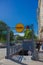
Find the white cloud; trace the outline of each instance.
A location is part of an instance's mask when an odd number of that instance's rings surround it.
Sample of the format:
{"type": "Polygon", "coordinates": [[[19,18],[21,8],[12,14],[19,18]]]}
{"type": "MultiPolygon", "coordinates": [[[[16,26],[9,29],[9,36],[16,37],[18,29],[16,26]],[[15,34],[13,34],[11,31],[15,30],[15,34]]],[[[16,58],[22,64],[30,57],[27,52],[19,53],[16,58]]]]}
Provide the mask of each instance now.
{"type": "Polygon", "coordinates": [[[24,33],[14,33],[14,35],[17,35],[24,36],[24,33]]]}

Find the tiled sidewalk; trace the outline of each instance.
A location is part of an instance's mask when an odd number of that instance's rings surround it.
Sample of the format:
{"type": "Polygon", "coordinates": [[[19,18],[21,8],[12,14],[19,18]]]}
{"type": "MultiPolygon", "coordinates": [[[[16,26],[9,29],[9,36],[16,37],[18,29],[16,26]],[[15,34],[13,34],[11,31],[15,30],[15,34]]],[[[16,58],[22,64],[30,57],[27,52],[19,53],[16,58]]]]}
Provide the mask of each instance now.
{"type": "MultiPolygon", "coordinates": [[[[23,64],[19,64],[10,60],[4,59],[0,61],[0,65],[21,65],[23,64]]],[[[25,65],[43,65],[43,62],[36,61],[32,61],[28,62],[25,61],[25,65]]]]}
{"type": "MultiPolygon", "coordinates": [[[[8,59],[4,59],[4,58],[0,60],[0,65],[43,65],[43,62],[35,61],[31,60],[31,56],[24,56],[20,58],[22,58],[21,62],[24,64],[20,64],[15,62],[8,59]]],[[[17,58],[19,59],[18,56],[17,58]]],[[[15,57],[15,56],[14,55],[14,57],[15,57]]],[[[19,57],[20,57],[20,56],[19,55],[19,57]]]]}

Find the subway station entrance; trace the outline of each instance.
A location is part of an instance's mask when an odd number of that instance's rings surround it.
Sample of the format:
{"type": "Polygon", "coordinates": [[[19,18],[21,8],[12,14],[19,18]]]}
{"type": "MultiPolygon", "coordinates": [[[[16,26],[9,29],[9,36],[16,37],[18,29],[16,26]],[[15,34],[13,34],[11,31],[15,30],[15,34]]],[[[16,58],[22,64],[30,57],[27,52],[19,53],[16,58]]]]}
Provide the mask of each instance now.
{"type": "MultiPolygon", "coordinates": [[[[33,24],[25,26],[24,26],[21,24],[18,25],[18,23],[16,27],[11,27],[13,28],[8,27],[6,33],[7,33],[7,37],[5,38],[7,38],[6,49],[7,49],[6,52],[6,57],[5,58],[12,60],[19,63],[22,63],[22,58],[23,60],[24,56],[31,56],[32,61],[33,60],[37,60],[37,62],[40,58],[41,55],[42,58],[43,56],[43,53],[40,53],[40,55],[39,54],[38,50],[36,48],[36,43],[38,42],[35,42],[34,37],[34,29],[33,24]],[[30,30],[32,31],[31,35],[31,39],[27,39],[25,36],[23,39],[20,38],[15,41],[10,41],[10,32],[11,28],[12,30],[16,30],[16,32],[20,33],[24,32],[24,31],[29,29],[30,30]],[[20,26],[19,27],[19,25],[20,25],[20,26]]],[[[43,61],[43,58],[42,59],[39,61],[43,61]]],[[[26,33],[28,33],[27,31],[26,33]]],[[[15,40],[15,37],[14,38],[15,40]]]]}
{"type": "MultiPolygon", "coordinates": [[[[11,28],[9,28],[7,30],[8,33],[7,33],[7,55],[6,56],[7,59],[10,59],[14,61],[21,63],[22,60],[23,59],[23,56],[28,56],[29,55],[33,56],[31,57],[33,60],[38,60],[38,52],[36,51],[36,44],[34,40],[34,30],[33,30],[33,24],[28,26],[24,26],[20,24],[20,28],[18,24],[17,27],[15,27],[16,28],[17,32],[21,33],[22,32],[25,31],[25,29],[28,29],[29,28],[32,32],[31,34],[32,34],[32,38],[31,39],[26,39],[25,37],[23,40],[19,40],[15,42],[16,44],[15,45],[10,45],[9,43],[10,43],[10,30],[11,28]],[[20,43],[20,44],[17,44],[20,43]],[[17,29],[17,28],[19,28],[17,29]],[[22,29],[23,28],[23,30],[22,29]],[[18,29],[20,29],[18,30],[18,29]]],[[[14,27],[12,27],[13,30],[14,30],[14,27]]]]}

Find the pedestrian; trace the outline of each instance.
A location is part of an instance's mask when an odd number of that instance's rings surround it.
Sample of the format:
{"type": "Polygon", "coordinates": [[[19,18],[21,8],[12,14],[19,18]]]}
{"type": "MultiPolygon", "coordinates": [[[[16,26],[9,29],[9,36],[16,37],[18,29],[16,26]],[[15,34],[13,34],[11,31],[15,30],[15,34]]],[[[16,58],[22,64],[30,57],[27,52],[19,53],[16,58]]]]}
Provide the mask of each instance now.
{"type": "Polygon", "coordinates": [[[39,53],[40,50],[40,46],[41,46],[40,42],[37,42],[36,49],[37,47],[39,53]]]}

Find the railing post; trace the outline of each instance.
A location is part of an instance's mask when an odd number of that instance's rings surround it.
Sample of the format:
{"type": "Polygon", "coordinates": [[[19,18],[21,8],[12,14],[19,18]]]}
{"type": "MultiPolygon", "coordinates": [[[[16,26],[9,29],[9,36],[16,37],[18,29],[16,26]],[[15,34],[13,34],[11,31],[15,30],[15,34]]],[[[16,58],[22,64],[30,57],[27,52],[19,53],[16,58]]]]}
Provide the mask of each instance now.
{"type": "Polygon", "coordinates": [[[32,38],[33,48],[32,59],[34,60],[38,60],[39,59],[38,56],[38,51],[36,49],[36,44],[34,40],[34,35],[33,24],[32,26],[32,38]]]}
{"type": "Polygon", "coordinates": [[[7,50],[6,54],[7,54],[6,58],[8,59],[10,54],[10,28],[8,26],[7,31],[7,50]]]}

